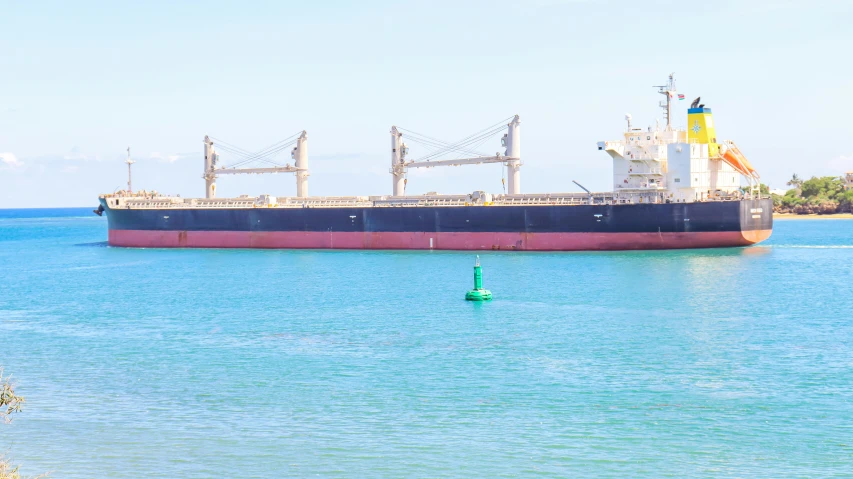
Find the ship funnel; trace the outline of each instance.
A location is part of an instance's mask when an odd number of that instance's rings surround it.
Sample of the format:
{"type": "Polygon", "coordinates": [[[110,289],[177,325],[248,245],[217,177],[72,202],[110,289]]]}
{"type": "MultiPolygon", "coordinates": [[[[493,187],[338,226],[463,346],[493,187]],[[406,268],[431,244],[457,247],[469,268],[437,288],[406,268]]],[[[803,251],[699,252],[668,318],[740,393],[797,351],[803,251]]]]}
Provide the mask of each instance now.
{"type": "Polygon", "coordinates": [[[719,147],[717,140],[713,118],[711,109],[701,105],[697,107],[688,109],[688,141],[691,143],[708,144],[708,157],[713,158],[719,156],[719,147]]]}

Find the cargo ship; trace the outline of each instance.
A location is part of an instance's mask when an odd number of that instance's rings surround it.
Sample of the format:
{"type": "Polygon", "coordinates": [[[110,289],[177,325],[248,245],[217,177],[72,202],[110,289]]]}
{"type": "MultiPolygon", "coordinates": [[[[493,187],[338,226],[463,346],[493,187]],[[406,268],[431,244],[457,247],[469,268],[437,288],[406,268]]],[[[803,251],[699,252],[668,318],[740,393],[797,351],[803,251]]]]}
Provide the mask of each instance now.
{"type": "Polygon", "coordinates": [[[655,87],[666,99],[661,102],[666,124],[635,129],[629,114],[622,139],[598,142],[596,148],[609,156],[613,164],[613,192],[592,193],[575,182],[584,192],[524,194],[520,187],[521,152],[520,119],[517,115],[454,144],[396,127],[391,127],[390,166],[392,194],[379,196],[313,197],[308,194],[308,136],[306,131],[254,154],[207,136],[204,141],[205,198],[185,198],[161,195],[153,191],[132,191],[128,153],[128,189],[100,196],[97,214],[108,216],[108,245],[123,247],[170,248],[284,248],[563,251],[594,250],[637,250],[750,246],[768,238],[772,231],[772,200],[761,196],[759,174],[732,141],[717,141],[711,109],[695,100],[687,112],[687,128],[675,128],[671,122],[674,102],[680,99],[672,74],[665,85],[655,87]],[[499,163],[507,170],[503,193],[478,191],[460,195],[405,195],[409,169],[499,163]],[[247,173],[295,173],[297,196],[215,197],[218,176],[247,173]],[[291,147],[294,164],[247,168],[239,166],[291,147]],[[493,156],[476,154],[473,145],[500,133],[503,152],[493,156]],[[418,159],[411,159],[407,141],[427,145],[433,152],[418,159]],[[221,167],[218,149],[236,154],[242,161],[233,167],[221,167]],[[436,159],[441,152],[470,153],[466,158],[436,159]]]}

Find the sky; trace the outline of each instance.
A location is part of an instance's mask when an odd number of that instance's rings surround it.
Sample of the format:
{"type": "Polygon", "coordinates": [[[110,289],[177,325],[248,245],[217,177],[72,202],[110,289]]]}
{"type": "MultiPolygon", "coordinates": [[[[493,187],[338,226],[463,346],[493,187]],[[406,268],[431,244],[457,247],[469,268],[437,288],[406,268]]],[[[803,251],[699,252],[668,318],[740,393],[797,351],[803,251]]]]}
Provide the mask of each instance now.
{"type": "MultiPolygon", "coordinates": [[[[517,113],[522,118],[521,192],[579,191],[572,179],[597,192],[612,189],[612,165],[608,155],[596,149],[596,141],[620,139],[628,112],[637,126],[653,125],[662,115],[656,89],[674,71],[678,90],[689,99],[677,104],[673,123],[685,126],[687,104],[698,95],[713,110],[718,137],[734,140],[771,188],[782,188],[794,172],[803,177],[837,175],[853,169],[853,61],[852,1],[751,0],[690,2],[577,0],[479,1],[277,1],[15,2],[0,0],[0,208],[94,206],[98,195],[123,188],[127,182],[126,149],[131,147],[134,187],[189,197],[204,195],[202,143],[205,133],[253,152],[305,129],[308,133],[311,195],[390,195],[390,126],[394,125],[447,141],[458,140],[517,113]]],[[[477,190],[501,192],[503,171],[499,164],[410,171],[406,193],[465,193],[477,190]]],[[[293,174],[224,176],[217,182],[217,196],[296,194],[293,174]]],[[[498,135],[479,148],[491,154],[501,150],[498,135]]],[[[426,155],[424,148],[410,142],[410,158],[426,155]]],[[[222,153],[223,165],[237,160],[222,153]]],[[[276,160],[291,161],[287,153],[276,160]]]]}

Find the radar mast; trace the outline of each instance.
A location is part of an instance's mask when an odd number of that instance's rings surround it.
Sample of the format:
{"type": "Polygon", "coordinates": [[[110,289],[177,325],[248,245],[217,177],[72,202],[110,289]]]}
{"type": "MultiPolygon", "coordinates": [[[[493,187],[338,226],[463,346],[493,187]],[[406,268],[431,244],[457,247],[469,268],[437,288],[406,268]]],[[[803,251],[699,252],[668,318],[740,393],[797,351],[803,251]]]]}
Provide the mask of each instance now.
{"type": "Polygon", "coordinates": [[[672,113],[672,101],[676,94],[676,90],[674,78],[674,72],[669,75],[668,82],[666,85],[654,86],[660,90],[658,92],[666,97],[666,102],[660,102],[659,106],[663,109],[666,121],[666,130],[669,131],[672,129],[671,123],[672,113]]]}

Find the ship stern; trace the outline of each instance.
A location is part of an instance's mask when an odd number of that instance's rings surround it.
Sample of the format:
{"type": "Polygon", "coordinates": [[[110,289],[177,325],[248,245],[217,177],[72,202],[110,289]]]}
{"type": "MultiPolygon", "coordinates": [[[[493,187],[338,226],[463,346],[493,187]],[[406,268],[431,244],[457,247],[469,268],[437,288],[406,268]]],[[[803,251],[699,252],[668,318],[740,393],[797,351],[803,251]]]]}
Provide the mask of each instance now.
{"type": "Polygon", "coordinates": [[[756,244],[766,240],[772,235],[773,219],[773,203],[771,198],[762,198],[761,199],[745,200],[740,201],[740,212],[741,234],[746,245],[756,244]]]}

